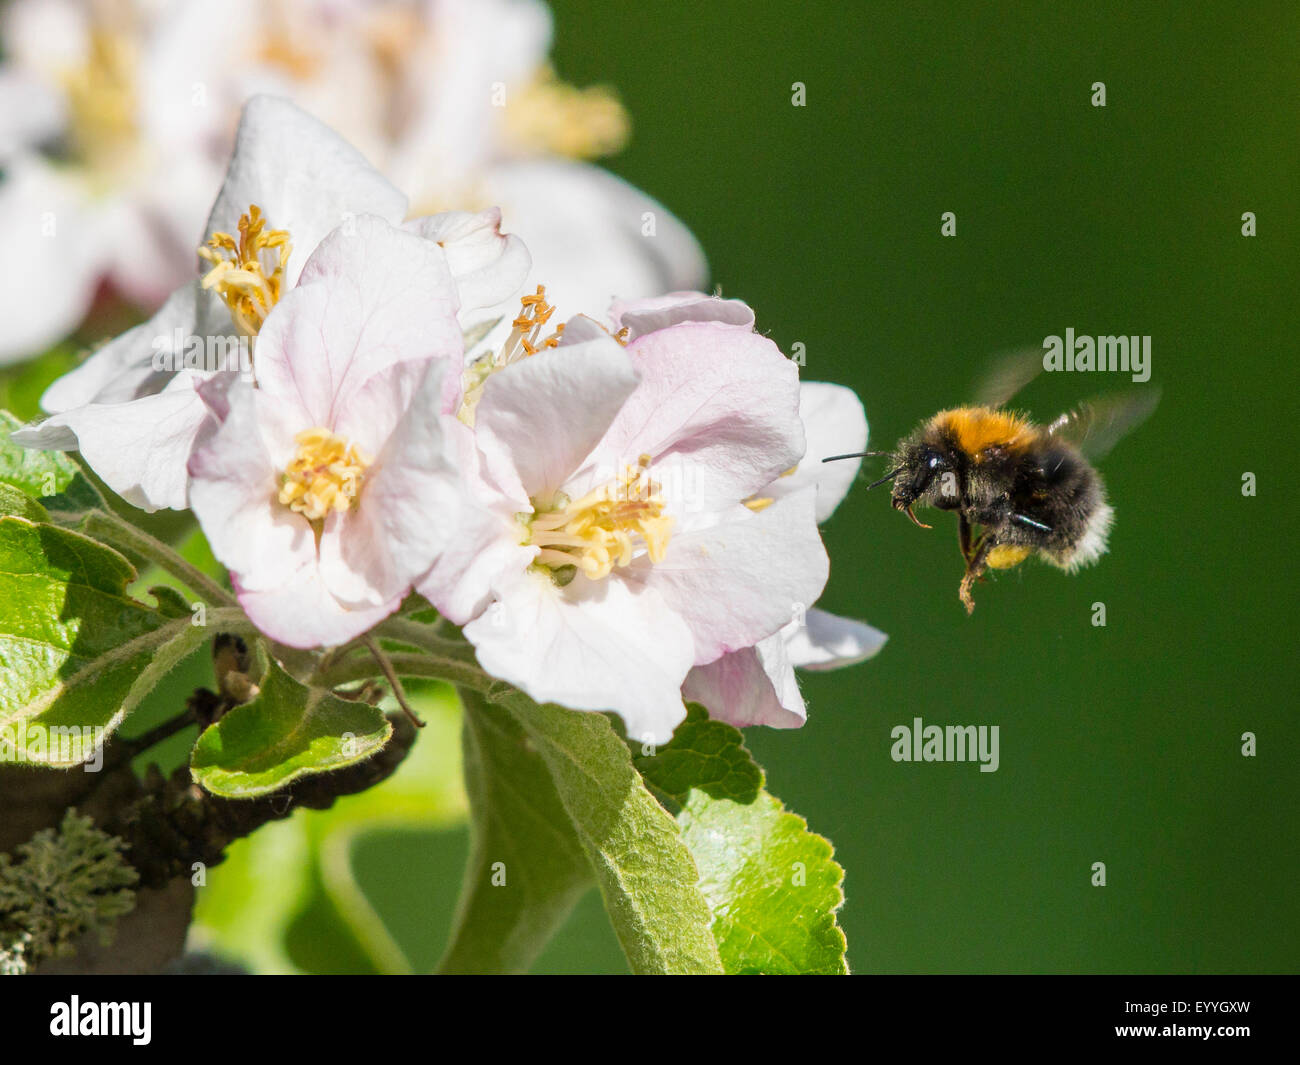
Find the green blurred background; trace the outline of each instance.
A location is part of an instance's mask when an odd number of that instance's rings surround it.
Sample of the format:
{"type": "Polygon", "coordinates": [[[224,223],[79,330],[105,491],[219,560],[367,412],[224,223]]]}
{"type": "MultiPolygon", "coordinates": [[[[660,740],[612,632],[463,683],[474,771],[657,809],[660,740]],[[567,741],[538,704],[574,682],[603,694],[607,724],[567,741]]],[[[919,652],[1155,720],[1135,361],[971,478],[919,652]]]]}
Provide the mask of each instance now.
{"type": "MultiPolygon", "coordinates": [[[[1290,2],[1253,5],[997,4],[935,6],[751,2],[632,4],[557,0],[555,64],[567,81],[616,85],[633,119],[633,142],[611,167],[664,202],[692,227],[710,256],[715,284],[756,307],[760,328],[787,350],[803,342],[807,377],[852,385],[866,404],[874,446],[885,448],[938,408],[965,400],[990,354],[1057,334],[1150,334],[1162,406],[1102,464],[1118,516],[1110,556],[1073,578],[1031,563],[980,586],[970,619],[955,599],[962,566],[946,514],[926,533],[859,489],[825,528],[833,574],[822,605],[872,622],[891,636],[878,658],[853,670],[806,677],[810,719],[803,731],[748,733],[773,792],[833,841],[847,874],[843,922],[856,972],[1295,972],[1300,961],[1294,507],[1300,86],[1300,8],[1290,2]],[[928,723],[999,725],[1002,766],[893,763],[889,730],[919,715],[928,723]],[[942,212],[956,212],[957,237],[940,236],[942,212]],[[1258,236],[1242,236],[1242,212],[1257,214],[1258,236]],[[1090,105],[1095,81],[1106,83],[1107,107],[1090,105]],[[1106,862],[1107,887],[1090,885],[1096,861],[1106,862]],[[1245,731],[1257,735],[1257,757],[1240,753],[1245,731]],[[792,83],[806,85],[806,107],[791,106],[792,83]],[[1258,477],[1257,497],[1240,492],[1245,471],[1258,477]],[[1107,604],[1107,627],[1092,626],[1095,602],[1107,604]]],[[[421,696],[431,727],[390,786],[264,830],[211,872],[196,937],[260,969],[329,972],[432,967],[442,951],[467,850],[454,704],[432,689],[421,696]]],[[[546,973],[626,971],[597,899],[590,894],[535,968],[546,973]]],[[[1063,374],[1040,378],[1021,399],[1046,418],[1096,392],[1132,388],[1126,376],[1063,374]]],[[[167,714],[208,669],[201,660],[171,677],[137,721],[167,714]]]]}
{"type": "MultiPolygon", "coordinates": [[[[1102,464],[1118,517],[1110,556],[1074,578],[1032,563],[983,584],[970,619],[955,599],[962,566],[948,514],[920,532],[873,494],[851,495],[824,530],[833,565],[824,605],[882,627],[891,641],[870,664],[805,679],[810,721],[802,731],[747,734],[775,792],[834,842],[847,874],[843,922],[855,971],[1296,971],[1300,964],[1296,645],[1295,481],[1300,211],[1300,9],[1296,4],[952,4],[736,3],[631,5],[557,1],[557,67],[567,79],[616,83],[634,120],[632,144],[612,167],[674,208],[701,239],[723,294],[746,299],[783,350],[805,343],[805,377],[847,383],[864,399],[875,447],[888,446],[938,408],[966,400],[988,354],[1059,334],[1150,334],[1161,408],[1102,464]],[[888,732],[918,714],[928,722],[1001,725],[1001,769],[984,775],[972,764],[894,764],[888,732]],[[942,212],[957,213],[957,237],[940,236],[942,212]],[[1092,862],[1106,862],[1107,887],[1090,886],[1092,862]],[[1242,497],[1242,472],[1257,474],[1258,496],[1242,497]],[[1242,757],[1242,732],[1258,736],[1258,756],[1242,757]],[[1242,236],[1242,212],[1257,214],[1258,236],[1242,236]],[[1107,627],[1092,627],[1093,602],[1107,604],[1107,627]],[[1106,83],[1107,107],[1090,105],[1095,81],[1106,83]],[[790,106],[795,81],[806,83],[806,107],[790,106]]],[[[1123,374],[1061,374],[1038,379],[1022,400],[1045,418],[1100,390],[1135,388],[1123,374]]]]}

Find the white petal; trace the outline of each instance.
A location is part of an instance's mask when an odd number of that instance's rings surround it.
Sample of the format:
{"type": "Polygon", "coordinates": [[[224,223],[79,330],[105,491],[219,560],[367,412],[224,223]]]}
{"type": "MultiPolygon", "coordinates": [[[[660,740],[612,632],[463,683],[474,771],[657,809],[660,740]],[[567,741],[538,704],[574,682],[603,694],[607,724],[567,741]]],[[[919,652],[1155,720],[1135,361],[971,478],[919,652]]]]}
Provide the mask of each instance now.
{"type": "Polygon", "coordinates": [[[338,134],[287,100],[258,95],[245,106],[236,137],[235,149],[225,180],[206,225],[205,236],[215,232],[236,233],[239,218],[253,205],[260,206],[271,228],[288,230],[294,248],[287,267],[287,284],[294,285],[306,261],[327,234],[365,214],[375,214],[396,225],[406,214],[407,199],[338,134]]]}
{"type": "Polygon", "coordinates": [[[465,212],[448,212],[406,222],[405,228],[439,244],[444,250],[451,273],[456,285],[462,311],[489,307],[510,299],[518,292],[530,272],[531,258],[523,242],[515,235],[500,232],[501,212],[497,207],[476,214],[465,212]]]}
{"type": "Polygon", "coordinates": [[[685,321],[712,321],[752,329],[756,319],[752,309],[742,301],[688,291],[640,300],[617,300],[611,305],[609,313],[616,329],[628,328],[630,340],[685,321]]]}
{"type": "Polygon", "coordinates": [[[467,192],[484,166],[498,153],[505,109],[494,105],[494,85],[505,87],[507,105],[547,58],[552,24],[547,6],[534,0],[443,0],[422,5],[428,23],[421,49],[408,59],[413,69],[410,83],[413,110],[387,169],[399,185],[411,193],[415,203],[447,204],[448,195],[467,192]]]}
{"type": "Polygon", "coordinates": [[[809,609],[804,625],[795,620],[782,633],[786,651],[792,664],[799,668],[814,670],[833,670],[857,663],[872,657],[881,649],[888,638],[884,633],[862,622],[837,616],[818,609],[809,609]]]}
{"type": "Polygon", "coordinates": [[[706,665],[693,667],[682,689],[686,699],[704,705],[712,718],[740,727],[764,725],[776,728],[798,728],[806,721],[806,708],[780,634],[766,638],[754,647],[731,652],[706,665]]]}
{"type": "Polygon", "coordinates": [[[487,381],[474,418],[477,434],[490,474],[502,484],[510,484],[510,470],[514,470],[527,496],[540,499],[561,488],[606,432],[625,400],[637,386],[637,376],[626,351],[612,338],[605,336],[586,342],[544,351],[495,373],[487,381]]]}
{"type": "Polygon", "coordinates": [[[120,403],[160,392],[176,374],[167,368],[173,355],[183,355],[187,340],[197,333],[196,299],[209,297],[194,281],[176,290],[158,312],[149,320],[123,333],[93,353],[84,363],[55,381],[40,398],[42,407],[53,414],[91,403],[120,403]]]}
{"type": "Polygon", "coordinates": [[[241,587],[249,592],[273,591],[284,585],[294,570],[309,566],[315,571],[316,549],[314,533],[305,518],[278,503],[279,475],[294,450],[293,437],[300,419],[287,406],[246,385],[229,391],[229,413],[221,427],[198,448],[188,464],[192,476],[191,504],[216,557],[237,576],[241,587]]]}
{"type": "MultiPolygon", "coordinates": [[[[432,566],[458,530],[463,498],[462,484],[446,452],[440,403],[445,361],[424,365],[421,382],[364,479],[357,508],[328,518],[320,543],[321,574],[332,594],[347,605],[375,605],[406,594],[413,581],[432,566]]],[[[382,390],[386,378],[398,378],[409,370],[399,365],[373,379],[362,392],[382,390]]]]}
{"type": "Polygon", "coordinates": [[[328,591],[312,561],[285,574],[277,586],[259,591],[248,590],[232,575],[239,602],[255,625],[273,639],[290,647],[305,648],[340,645],[361,635],[397,610],[401,602],[400,598],[372,607],[353,609],[340,604],[328,591]]]}
{"type": "Polygon", "coordinates": [[[354,394],[371,376],[399,362],[442,357],[461,364],[462,336],[456,317],[455,294],[444,256],[434,244],[370,216],[360,216],[349,230],[337,229],[321,245],[304,270],[300,285],[284,296],[268,316],[257,338],[256,367],[258,386],[273,396],[295,396],[316,420],[312,424],[333,428],[354,394]]]}
{"type": "Polygon", "coordinates": [[[92,469],[117,493],[128,502],[149,512],[162,508],[183,509],[188,505],[186,464],[194,446],[212,415],[194,388],[200,379],[187,374],[163,392],[127,403],[86,405],[51,416],[39,425],[13,433],[12,440],[28,447],[79,450],[92,469]]]}
{"type": "Polygon", "coordinates": [[[464,628],[466,636],[475,645],[479,662],[490,674],[513,683],[538,702],[553,702],[576,710],[615,710],[626,722],[628,735],[643,742],[666,743],[685,714],[680,687],[691,664],[692,644],[689,631],[652,589],[633,589],[615,578],[592,582],[579,575],[565,589],[558,589],[544,576],[529,573],[505,590],[501,600],[464,628]]]}
{"type": "Polygon", "coordinates": [[[747,647],[772,634],[803,613],[819,597],[827,579],[828,561],[814,521],[812,493],[804,492],[775,503],[755,515],[739,505],[722,523],[672,537],[664,560],[654,564],[644,555],[620,572],[661,592],[668,603],[689,625],[696,641],[695,665],[710,662],[725,653],[747,647]]]}
{"type": "Polygon", "coordinates": [[[431,570],[416,582],[416,590],[432,603],[440,613],[454,623],[463,625],[480,615],[492,600],[495,587],[524,572],[537,553],[537,548],[520,544],[520,530],[511,513],[485,506],[469,505],[461,508],[461,522],[458,532],[446,546],[431,570]]]}
{"type": "Polygon", "coordinates": [[[671,458],[672,475],[665,480],[665,490],[675,511],[717,512],[754,494],[800,460],[805,445],[798,415],[798,370],[769,340],[746,329],[711,322],[685,322],[638,339],[626,348],[642,381],[623,406],[594,457],[604,467],[617,467],[646,453],[653,457],[657,468],[671,458]]]}
{"type": "Polygon", "coordinates": [[[819,382],[802,382],[800,388],[800,415],[807,441],[806,451],[794,473],[780,478],[762,491],[761,495],[778,498],[815,485],[817,496],[817,519],[819,523],[827,520],[852,487],[861,464],[861,459],[845,459],[827,463],[823,459],[836,455],[857,453],[866,450],[868,435],[867,421],[861,402],[852,390],[841,385],[819,382]]]}
{"type": "MultiPolygon", "coordinates": [[[[684,289],[698,289],[706,283],[707,267],[702,251],[690,231],[663,206],[634,187],[593,164],[547,159],[500,163],[483,175],[481,193],[486,202],[500,205],[506,228],[521,238],[532,257],[532,277],[547,287],[547,299],[565,317],[586,313],[601,316],[615,298],[636,299],[684,289]],[[644,233],[653,224],[653,236],[644,233]]],[[[484,317],[499,315],[512,319],[518,310],[517,301],[495,305],[484,317]]],[[[505,322],[489,339],[501,341],[509,330],[505,322]]]]}
{"type": "Polygon", "coordinates": [[[38,354],[76,329],[89,308],[104,265],[103,215],[87,205],[74,185],[46,163],[28,155],[6,162],[4,176],[0,183],[0,232],[4,239],[5,270],[0,292],[0,320],[5,324],[0,335],[0,365],[38,354]]]}
{"type": "Polygon", "coordinates": [[[66,120],[64,101],[51,85],[27,71],[15,68],[11,65],[0,65],[0,164],[8,161],[23,150],[54,138],[62,129],[66,120]]]}

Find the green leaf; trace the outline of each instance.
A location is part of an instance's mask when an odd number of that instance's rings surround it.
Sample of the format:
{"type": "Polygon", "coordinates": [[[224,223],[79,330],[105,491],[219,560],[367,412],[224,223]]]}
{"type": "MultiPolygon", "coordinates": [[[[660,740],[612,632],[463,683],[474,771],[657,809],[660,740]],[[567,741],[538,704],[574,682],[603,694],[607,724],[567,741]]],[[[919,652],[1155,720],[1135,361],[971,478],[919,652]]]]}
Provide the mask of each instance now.
{"type": "Polygon", "coordinates": [[[0,410],[0,481],[20,490],[32,498],[41,500],[44,506],[56,519],[71,523],[87,510],[107,507],[103,497],[75,460],[64,452],[36,450],[22,447],[11,442],[10,434],[25,424],[8,412],[0,410]]]}
{"type": "Polygon", "coordinates": [[[158,610],[165,616],[169,618],[193,618],[193,612],[190,602],[181,592],[171,585],[153,585],[148,588],[149,593],[156,601],[158,610]]]}
{"type": "MultiPolygon", "coordinates": [[[[338,958],[365,956],[370,971],[394,973],[411,971],[395,933],[390,933],[353,873],[352,849],[372,833],[406,829],[420,833],[457,828],[465,822],[465,797],[460,778],[461,705],[450,687],[424,680],[407,684],[407,697],[426,725],[398,771],[373,789],[341,797],[326,810],[301,809],[290,819],[273,822],[231,845],[223,861],[208,870],[207,884],[198,891],[192,935],[204,948],[243,964],[259,974],[305,972],[293,942],[305,913],[329,910],[336,918],[324,933],[318,923],[311,933],[318,949],[338,958]],[[313,897],[320,892],[328,905],[313,897]]],[[[450,904],[445,910],[420,917],[444,930],[451,923],[450,904]]]]}
{"type": "MultiPolygon", "coordinates": [[[[614,929],[634,973],[721,973],[719,952],[710,929],[711,915],[697,885],[699,873],[673,819],[650,793],[632,763],[629,750],[604,715],[535,704],[520,693],[509,692],[497,697],[496,707],[510,714],[545,764],[562,807],[591,864],[614,929]]],[[[522,824],[515,831],[528,831],[522,824]]]]}
{"type": "Polygon", "coordinates": [[[843,870],[833,859],[833,848],[826,839],[809,831],[805,822],[765,791],[747,805],[693,791],[678,820],[701,874],[700,887],[713,913],[713,930],[727,974],[847,974],[845,938],[835,915],[843,901],[843,870]]]}
{"type": "MultiPolygon", "coordinates": [[[[204,641],[205,630],[192,625],[188,617],[173,619],[127,595],[126,586],[136,576],[132,566],[121,554],[77,532],[15,516],[0,517],[0,757],[64,767],[82,763],[163,675],[204,641]]],[[[238,611],[209,611],[210,623],[237,623],[243,619],[238,611]]]]}
{"type": "Polygon", "coordinates": [[[34,522],[45,522],[49,520],[48,512],[39,502],[20,490],[8,484],[0,482],[0,515],[10,515],[22,517],[34,522]]]}
{"type": "Polygon", "coordinates": [[[438,969],[450,973],[516,973],[526,971],[556,930],[563,924],[578,899],[594,884],[592,867],[566,811],[548,767],[515,717],[503,707],[491,705],[479,694],[461,688],[465,785],[471,805],[471,851],[450,943],[438,969]]]}
{"type": "Polygon", "coordinates": [[[677,727],[670,742],[652,755],[641,754],[642,746],[633,743],[633,762],[651,789],[679,805],[684,802],[693,787],[712,797],[748,804],[757,797],[764,781],[763,773],[746,747],[741,732],[731,725],[710,719],[707,710],[699,704],[689,703],[687,717],[677,727]]]}
{"type": "Polygon", "coordinates": [[[201,734],[192,753],[191,767],[195,780],[213,794],[229,798],[256,798],[285,786],[302,777],[355,764],[375,754],[389,739],[392,729],[382,711],[365,701],[342,699],[322,689],[306,688],[271,660],[262,679],[260,693],[248,702],[235,707],[201,734]]]}

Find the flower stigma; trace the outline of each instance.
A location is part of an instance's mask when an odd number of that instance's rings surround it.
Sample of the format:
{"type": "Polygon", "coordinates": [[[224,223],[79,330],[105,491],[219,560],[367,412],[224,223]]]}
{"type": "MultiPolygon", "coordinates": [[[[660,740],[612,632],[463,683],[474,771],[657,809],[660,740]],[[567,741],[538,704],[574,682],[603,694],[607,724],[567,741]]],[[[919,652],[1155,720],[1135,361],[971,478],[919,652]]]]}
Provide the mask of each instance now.
{"type": "Polygon", "coordinates": [[[525,541],[540,549],[532,565],[548,572],[557,584],[567,584],[578,571],[591,580],[606,578],[617,567],[629,566],[642,547],[652,563],[663,561],[675,519],[665,515],[660,485],[649,478],[647,471],[652,457],[643,453],[635,466],[628,465],[620,476],[573,502],[559,492],[547,506],[538,506],[534,514],[520,517],[529,532],[525,541]]]}
{"type": "Polygon", "coordinates": [[[279,502],[313,522],[319,521],[333,511],[344,512],[357,503],[364,474],[371,462],[356,446],[324,427],[317,427],[298,433],[295,438],[298,448],[295,457],[285,468],[278,497],[279,502]]]}
{"type": "Polygon", "coordinates": [[[201,280],[203,288],[216,291],[229,308],[235,327],[246,337],[255,338],[270,311],[278,301],[283,289],[285,269],[292,251],[288,230],[267,229],[265,216],[257,205],[250,205],[248,212],[240,216],[238,224],[238,241],[229,233],[214,232],[198,251],[199,256],[213,265],[201,280]]]}

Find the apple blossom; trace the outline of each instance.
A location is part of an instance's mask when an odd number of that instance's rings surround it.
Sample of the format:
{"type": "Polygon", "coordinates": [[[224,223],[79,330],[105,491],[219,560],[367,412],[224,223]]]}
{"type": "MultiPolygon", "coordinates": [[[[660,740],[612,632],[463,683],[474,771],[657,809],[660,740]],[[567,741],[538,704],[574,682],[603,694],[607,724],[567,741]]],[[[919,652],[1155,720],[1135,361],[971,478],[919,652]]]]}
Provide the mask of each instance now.
{"type": "MultiPolygon", "coordinates": [[[[11,256],[25,265],[0,292],[0,313],[10,325],[0,349],[0,363],[35,353],[75,328],[102,284],[151,311],[191,273],[193,242],[220,178],[238,111],[250,95],[273,94],[293,101],[340,132],[409,196],[417,214],[499,203],[512,229],[534,243],[540,264],[557,278],[559,295],[591,305],[618,291],[640,296],[703,283],[704,257],[690,233],[657,202],[586,160],[618,149],[626,137],[627,119],[613,94],[601,87],[578,89],[559,81],[546,63],[552,35],[549,11],[540,0],[192,0],[14,0],[0,25],[0,218],[11,256]]],[[[242,203],[224,231],[229,234],[250,203],[242,203]]],[[[271,228],[285,223],[262,201],[271,228]]],[[[308,251],[303,234],[290,231],[293,244],[308,251]]]]}
{"type": "Polygon", "coordinates": [[[397,608],[413,583],[451,541],[460,523],[461,482],[444,424],[463,432],[461,424],[442,411],[458,403],[462,348],[451,276],[438,245],[363,215],[351,237],[336,229],[304,266],[297,286],[282,297],[257,334],[257,387],[233,375],[211,378],[198,391],[220,424],[203,438],[189,461],[191,505],[218,559],[228,567],[240,603],[258,628],[281,643],[303,648],[342,643],[362,634],[397,608]]]}
{"type": "MultiPolygon", "coordinates": [[[[740,648],[691,670],[682,689],[685,697],[709,708],[711,715],[732,724],[798,728],[806,718],[806,710],[793,669],[827,670],[855,664],[879,652],[887,637],[865,623],[839,616],[800,603],[784,628],[749,647],[740,648]]],[[[803,458],[747,501],[750,507],[765,508],[786,497],[812,491],[816,499],[816,521],[829,520],[856,478],[860,460],[823,464],[822,459],[835,455],[866,450],[868,427],[862,405],[851,389],[830,383],[801,382],[798,409],[807,442],[803,458]]],[[[698,293],[681,292],[643,301],[619,301],[610,309],[615,325],[633,338],[684,322],[727,322],[739,327],[753,326],[753,312],[739,300],[723,300],[698,293]]]]}
{"type": "Polygon", "coordinates": [[[680,689],[689,671],[773,635],[790,619],[795,604],[815,601],[826,579],[827,561],[816,527],[813,487],[756,510],[745,503],[798,461],[804,450],[796,367],[750,327],[720,321],[679,323],[635,338],[626,347],[587,318],[579,318],[545,341],[530,328],[529,346],[539,353],[503,359],[483,379],[471,417],[482,465],[466,471],[479,500],[466,519],[469,530],[416,587],[455,622],[462,623],[484,669],[539,699],[585,710],[616,710],[635,737],[664,742],[685,713],[680,689]]]}
{"type": "MultiPolygon", "coordinates": [[[[261,328],[331,231],[353,244],[335,243],[336,254],[368,259],[371,272],[383,278],[395,267],[386,259],[398,236],[372,225],[357,240],[357,219],[365,213],[397,225],[406,213],[406,198],[336,134],[285,100],[257,96],[246,107],[225,181],[212,209],[200,255],[200,276],[177,290],[154,318],[117,338],[48,389],[41,403],[52,415],[37,426],[14,433],[14,440],[27,446],[79,451],[106,483],[128,501],[147,510],[187,506],[186,459],[212,416],[197,389],[216,374],[236,372],[229,362],[190,358],[192,344],[211,353],[213,338],[227,341],[219,354],[234,349],[250,355],[261,328]]],[[[501,234],[499,212],[491,210],[472,215],[462,213],[411,222],[411,240],[427,245],[431,253],[421,264],[425,273],[409,282],[425,285],[431,305],[441,301],[449,314],[496,302],[517,288],[529,266],[528,254],[517,238],[501,234]],[[446,277],[465,282],[463,288],[442,284],[446,277]]],[[[237,369],[263,375],[245,359],[237,369]]]]}

